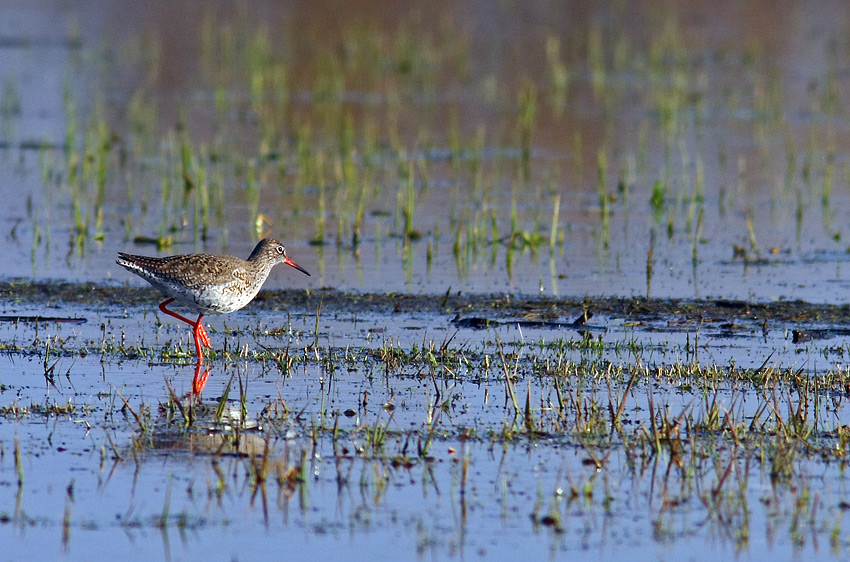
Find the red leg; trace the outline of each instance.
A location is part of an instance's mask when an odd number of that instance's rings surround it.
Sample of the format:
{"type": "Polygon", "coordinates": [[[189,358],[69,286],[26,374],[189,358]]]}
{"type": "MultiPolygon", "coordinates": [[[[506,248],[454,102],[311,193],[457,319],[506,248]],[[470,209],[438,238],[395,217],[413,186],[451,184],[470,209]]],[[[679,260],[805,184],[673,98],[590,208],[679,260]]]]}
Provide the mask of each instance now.
{"type": "Polygon", "coordinates": [[[200,395],[206,385],[208,377],[210,373],[210,368],[201,373],[202,361],[200,356],[197,362],[192,384],[192,395],[200,395]]]}
{"type": "Polygon", "coordinates": [[[159,308],[162,312],[186,323],[193,327],[193,334],[195,342],[197,354],[199,358],[203,358],[202,345],[211,348],[211,343],[207,333],[201,322],[203,314],[199,314],[197,321],[192,321],[168,309],[166,306],[175,300],[170,298],[160,303],[159,308]]]}
{"type": "Polygon", "coordinates": [[[162,312],[175,318],[191,325],[194,327],[196,326],[196,322],[194,322],[166,308],[167,305],[171,303],[176,299],[170,298],[160,303],[159,308],[162,312]]]}
{"type": "Polygon", "coordinates": [[[199,358],[203,358],[202,345],[211,349],[211,343],[207,333],[201,321],[203,315],[200,314],[194,326],[193,334],[195,342],[197,354],[199,358]]]}
{"type": "Polygon", "coordinates": [[[208,348],[211,348],[211,342],[207,332],[201,321],[203,315],[200,314],[196,322],[195,329],[200,340],[203,345],[208,348]]]}

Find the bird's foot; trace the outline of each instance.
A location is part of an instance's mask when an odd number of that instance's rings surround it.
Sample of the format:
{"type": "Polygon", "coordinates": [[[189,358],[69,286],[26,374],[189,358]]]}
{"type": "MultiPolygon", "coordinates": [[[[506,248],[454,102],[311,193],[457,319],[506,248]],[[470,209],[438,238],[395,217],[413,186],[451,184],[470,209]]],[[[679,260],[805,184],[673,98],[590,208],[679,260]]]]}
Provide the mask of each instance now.
{"type": "Polygon", "coordinates": [[[212,348],[211,343],[208,334],[203,324],[198,323],[196,326],[196,332],[198,340],[200,341],[202,345],[208,348],[212,348]]]}

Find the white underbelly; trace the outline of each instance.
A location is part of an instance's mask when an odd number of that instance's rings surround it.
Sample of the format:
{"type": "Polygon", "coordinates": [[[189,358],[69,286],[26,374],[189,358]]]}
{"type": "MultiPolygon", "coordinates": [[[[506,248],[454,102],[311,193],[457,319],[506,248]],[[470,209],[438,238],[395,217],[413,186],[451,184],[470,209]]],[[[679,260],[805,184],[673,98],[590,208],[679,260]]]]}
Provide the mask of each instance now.
{"type": "Polygon", "coordinates": [[[259,287],[251,291],[245,291],[244,286],[240,287],[236,284],[206,286],[195,291],[188,290],[183,286],[151,281],[158,289],[182,305],[192,308],[200,313],[229,313],[240,309],[247,305],[258,293],[259,287]]]}

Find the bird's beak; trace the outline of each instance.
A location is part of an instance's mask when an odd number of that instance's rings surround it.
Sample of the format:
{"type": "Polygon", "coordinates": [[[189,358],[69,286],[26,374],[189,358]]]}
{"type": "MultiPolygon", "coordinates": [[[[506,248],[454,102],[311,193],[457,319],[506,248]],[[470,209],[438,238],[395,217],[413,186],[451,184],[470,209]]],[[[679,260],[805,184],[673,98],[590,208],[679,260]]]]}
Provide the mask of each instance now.
{"type": "Polygon", "coordinates": [[[305,269],[298,265],[292,260],[287,256],[284,256],[284,261],[282,262],[300,271],[308,276],[311,276],[310,273],[305,270],[305,269]]]}

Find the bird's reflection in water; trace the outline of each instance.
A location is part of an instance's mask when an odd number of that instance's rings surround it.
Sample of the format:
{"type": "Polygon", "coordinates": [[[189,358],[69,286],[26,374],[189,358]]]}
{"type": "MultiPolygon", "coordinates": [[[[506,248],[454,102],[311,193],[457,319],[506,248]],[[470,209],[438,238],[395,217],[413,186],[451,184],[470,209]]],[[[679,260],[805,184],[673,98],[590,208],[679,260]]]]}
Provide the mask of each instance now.
{"type": "Polygon", "coordinates": [[[207,368],[202,372],[203,361],[202,358],[198,358],[195,366],[195,370],[192,383],[191,397],[200,399],[200,395],[206,385],[211,369],[207,368]]]}

